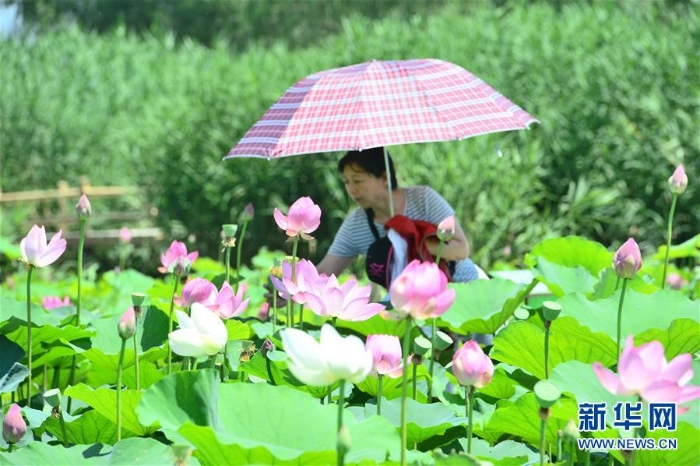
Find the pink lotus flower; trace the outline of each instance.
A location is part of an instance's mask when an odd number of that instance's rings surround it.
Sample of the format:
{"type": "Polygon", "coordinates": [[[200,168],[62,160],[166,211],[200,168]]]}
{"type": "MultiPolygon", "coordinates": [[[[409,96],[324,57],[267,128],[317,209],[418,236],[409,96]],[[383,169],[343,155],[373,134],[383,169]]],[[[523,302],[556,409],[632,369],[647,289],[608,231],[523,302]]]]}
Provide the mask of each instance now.
{"type": "Polygon", "coordinates": [[[80,198],[76,206],[76,211],[80,219],[81,218],[88,218],[91,214],[91,205],[87,197],[84,193],[80,198]]]}
{"type": "Polygon", "coordinates": [[[3,437],[6,442],[12,444],[18,443],[25,435],[27,428],[26,422],[24,420],[19,405],[15,404],[12,404],[4,418],[3,423],[3,437]]]}
{"type": "Polygon", "coordinates": [[[472,386],[476,388],[482,388],[489,384],[492,379],[494,371],[494,367],[492,361],[483,351],[477,342],[470,340],[465,343],[453,356],[453,364],[452,368],[453,374],[462,386],[472,386]]]}
{"type": "Polygon", "coordinates": [[[282,264],[282,278],[281,280],[273,275],[269,275],[273,285],[278,291],[280,296],[284,299],[290,299],[299,304],[305,304],[307,301],[307,293],[313,291],[315,287],[324,285],[329,278],[324,274],[320,275],[312,262],[305,259],[302,259],[296,262],[296,274],[295,281],[292,280],[292,266],[290,262],[285,260],[282,264]]]}
{"type": "Polygon", "coordinates": [[[54,296],[47,296],[42,299],[42,304],[45,310],[49,310],[72,305],[69,297],[66,295],[62,301],[60,297],[54,296]]]}
{"type": "MultiPolygon", "coordinates": [[[[418,260],[414,260],[408,265],[392,284],[390,288],[390,299],[400,319],[409,316],[418,319],[424,319],[436,317],[443,314],[451,305],[455,298],[455,289],[447,289],[447,278],[435,263],[422,262],[418,260]]],[[[392,313],[382,312],[383,316],[391,318],[392,313]]]]}
{"type": "Polygon", "coordinates": [[[133,235],[130,229],[126,227],[122,227],[119,231],[119,239],[121,243],[128,243],[132,241],[133,235]]]}
{"type": "Polygon", "coordinates": [[[213,305],[207,306],[211,310],[217,314],[221,319],[227,319],[241,315],[246,309],[249,303],[249,298],[243,300],[244,287],[240,287],[237,294],[234,295],[233,290],[228,282],[224,282],[221,289],[216,297],[215,297],[213,305]]]}
{"type": "Polygon", "coordinates": [[[455,234],[456,224],[456,219],[454,215],[451,215],[438,224],[437,229],[437,235],[440,240],[444,242],[447,242],[454,238],[455,234]]]}
{"type": "Polygon", "coordinates": [[[668,181],[671,192],[679,195],[683,193],[686,189],[688,184],[688,178],[685,172],[683,165],[679,164],[675,170],[673,174],[668,181]]]}
{"type": "Polygon", "coordinates": [[[370,373],[373,375],[387,375],[391,378],[397,378],[401,376],[403,372],[402,351],[398,336],[388,335],[368,335],[365,347],[373,353],[373,366],[370,373]]]}
{"type": "Polygon", "coordinates": [[[615,272],[619,277],[629,279],[633,278],[635,274],[639,271],[642,265],[642,260],[640,250],[633,238],[629,238],[615,253],[612,266],[615,272]]]}
{"type": "Polygon", "coordinates": [[[188,254],[186,245],[183,242],[173,241],[165,253],[161,257],[162,266],[157,269],[162,273],[169,273],[172,265],[179,258],[186,259],[187,265],[192,265],[199,255],[197,251],[188,254]]]}
{"type": "Polygon", "coordinates": [[[274,218],[278,226],[285,231],[287,235],[292,237],[299,235],[306,240],[311,238],[308,234],[316,230],[320,224],[321,210],[319,206],[313,203],[310,197],[302,197],[291,205],[288,216],[283,215],[276,207],[274,210],[274,218]]]}
{"type": "Polygon", "coordinates": [[[20,245],[21,254],[24,262],[35,267],[43,267],[51,264],[57,260],[66,250],[66,240],[61,237],[62,233],[61,230],[53,236],[51,240],[48,244],[44,227],[39,227],[35,224],[30,230],[27,236],[21,240],[20,245]]]}
{"type": "Polygon", "coordinates": [[[688,284],[688,282],[683,276],[678,273],[672,273],[667,277],[666,282],[672,289],[679,290],[688,284]]]}
{"type": "MultiPolygon", "coordinates": [[[[602,385],[611,393],[619,395],[637,395],[647,402],[666,402],[675,403],[679,405],[700,398],[700,387],[687,385],[693,376],[692,359],[691,355],[687,353],[679,355],[667,363],[662,344],[656,340],[635,348],[633,338],[631,334],[627,339],[625,346],[619,359],[617,375],[597,362],[592,365],[595,374],[602,385]]],[[[685,412],[690,408],[678,406],[678,414],[685,412]]]]}
{"type": "Polygon", "coordinates": [[[185,308],[189,308],[195,303],[199,303],[209,308],[216,306],[217,290],[214,284],[205,279],[197,277],[188,281],[183,288],[180,296],[175,296],[174,303],[180,307],[185,308]]]}
{"type": "Polygon", "coordinates": [[[120,337],[125,340],[131,338],[136,332],[136,316],[134,308],[130,306],[123,314],[119,320],[118,325],[118,332],[120,337]]]}
{"type": "Polygon", "coordinates": [[[364,321],[376,315],[381,311],[385,309],[384,305],[377,303],[370,303],[371,285],[360,287],[355,279],[350,279],[340,285],[335,275],[331,275],[324,283],[318,282],[314,288],[305,294],[307,306],[317,315],[335,317],[347,321],[364,321]]]}

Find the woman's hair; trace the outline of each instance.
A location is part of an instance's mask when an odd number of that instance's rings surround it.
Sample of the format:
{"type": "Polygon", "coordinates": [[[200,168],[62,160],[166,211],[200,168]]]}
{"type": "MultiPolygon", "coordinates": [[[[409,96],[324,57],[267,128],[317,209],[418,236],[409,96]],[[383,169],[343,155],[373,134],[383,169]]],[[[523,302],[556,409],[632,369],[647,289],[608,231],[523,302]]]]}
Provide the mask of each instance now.
{"type": "MultiPolygon", "coordinates": [[[[348,151],[340,160],[338,164],[338,170],[341,174],[347,165],[354,165],[360,168],[364,171],[376,177],[380,177],[386,172],[386,168],[384,158],[384,147],[376,147],[361,151],[348,151]]],[[[390,178],[392,189],[398,189],[398,184],[393,161],[387,150],[390,178]]]]}

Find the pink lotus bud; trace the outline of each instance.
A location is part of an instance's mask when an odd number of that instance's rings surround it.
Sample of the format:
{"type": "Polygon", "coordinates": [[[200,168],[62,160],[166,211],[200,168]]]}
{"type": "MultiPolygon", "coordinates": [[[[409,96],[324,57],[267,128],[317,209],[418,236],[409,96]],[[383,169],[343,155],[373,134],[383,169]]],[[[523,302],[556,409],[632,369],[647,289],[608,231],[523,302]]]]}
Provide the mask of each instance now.
{"type": "Polygon", "coordinates": [[[269,310],[270,306],[268,302],[264,302],[260,305],[257,318],[262,321],[266,321],[269,317],[269,310]]]}
{"type": "Polygon", "coordinates": [[[129,228],[125,227],[122,227],[119,231],[119,239],[121,243],[130,243],[133,237],[132,233],[129,228]]]}
{"type": "Polygon", "coordinates": [[[440,240],[444,242],[448,242],[455,237],[456,220],[454,215],[451,215],[439,223],[437,227],[437,235],[440,240]]]}
{"type": "Polygon", "coordinates": [[[672,289],[679,290],[688,284],[688,281],[682,276],[678,273],[673,273],[668,275],[666,282],[672,289]]]}
{"type": "Polygon", "coordinates": [[[629,279],[633,278],[636,273],[642,267],[642,260],[640,250],[633,238],[629,238],[617,251],[614,256],[612,265],[615,272],[619,277],[629,279]]]}
{"type": "Polygon", "coordinates": [[[242,214],[241,215],[241,220],[243,223],[248,222],[253,219],[254,215],[254,207],[252,203],[248,203],[244,209],[242,214]]]}
{"type": "Polygon", "coordinates": [[[275,346],[269,338],[266,338],[263,343],[260,350],[264,358],[265,357],[266,358],[268,353],[273,350],[274,352],[275,346]]]}
{"type": "Polygon", "coordinates": [[[121,338],[125,340],[130,338],[135,335],[136,329],[136,316],[135,311],[133,307],[129,307],[123,314],[119,320],[118,325],[118,331],[121,338]]]}
{"type": "Polygon", "coordinates": [[[3,423],[3,437],[6,442],[12,444],[19,442],[25,435],[27,428],[26,422],[24,420],[19,405],[15,404],[12,404],[4,418],[3,423]]]}
{"type": "Polygon", "coordinates": [[[79,218],[88,218],[91,214],[91,205],[87,197],[84,193],[80,198],[76,206],[76,210],[79,218]]]}
{"type": "Polygon", "coordinates": [[[688,178],[685,172],[683,165],[679,164],[675,170],[673,174],[668,181],[671,192],[680,195],[686,190],[688,182],[688,178]]]}
{"type": "Polygon", "coordinates": [[[494,370],[493,364],[489,357],[485,354],[477,342],[470,340],[454,354],[452,370],[454,375],[462,386],[472,386],[478,388],[482,388],[489,384],[493,376],[494,370]]]}
{"type": "Polygon", "coordinates": [[[279,210],[275,208],[274,213],[274,218],[278,226],[285,231],[287,235],[293,237],[299,235],[306,239],[311,238],[307,235],[315,230],[320,226],[321,211],[320,207],[313,202],[310,197],[302,197],[293,203],[289,210],[288,216],[283,215],[279,210]]]}
{"type": "Polygon", "coordinates": [[[382,316],[389,317],[397,312],[400,319],[409,316],[418,319],[425,319],[440,316],[451,306],[455,298],[455,290],[447,288],[447,278],[435,263],[422,262],[414,259],[392,283],[390,290],[390,300],[394,307],[394,311],[381,311],[382,316]]]}
{"type": "Polygon", "coordinates": [[[374,375],[387,375],[391,378],[396,378],[402,375],[403,371],[402,354],[401,345],[398,336],[388,335],[368,335],[365,348],[371,351],[373,356],[373,364],[371,373],[374,375]]]}

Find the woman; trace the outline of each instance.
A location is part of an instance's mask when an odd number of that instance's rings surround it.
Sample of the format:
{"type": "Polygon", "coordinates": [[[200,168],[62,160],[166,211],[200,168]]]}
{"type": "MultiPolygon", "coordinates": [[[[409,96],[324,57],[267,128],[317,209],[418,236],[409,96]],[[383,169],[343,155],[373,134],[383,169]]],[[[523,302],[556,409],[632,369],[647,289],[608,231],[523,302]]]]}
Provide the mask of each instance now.
{"type": "MultiPolygon", "coordinates": [[[[365,254],[370,246],[376,240],[368,219],[368,213],[373,216],[373,221],[380,236],[386,236],[384,225],[391,219],[388,183],[382,146],[362,151],[350,151],[339,161],[338,168],[348,193],[359,206],[346,217],[326,255],[317,267],[319,273],[334,274],[338,275],[360,254],[365,254]]],[[[428,186],[419,186],[403,188],[399,187],[396,178],[393,162],[389,155],[389,168],[395,214],[405,216],[412,220],[420,220],[437,225],[446,218],[454,214],[454,210],[438,193],[428,186]]],[[[454,282],[464,282],[479,278],[478,269],[468,257],[470,252],[467,237],[457,221],[454,238],[443,246],[441,257],[448,261],[456,261],[452,277],[454,282]]],[[[427,249],[433,256],[437,255],[439,244],[438,238],[430,238],[426,240],[427,249]]]]}

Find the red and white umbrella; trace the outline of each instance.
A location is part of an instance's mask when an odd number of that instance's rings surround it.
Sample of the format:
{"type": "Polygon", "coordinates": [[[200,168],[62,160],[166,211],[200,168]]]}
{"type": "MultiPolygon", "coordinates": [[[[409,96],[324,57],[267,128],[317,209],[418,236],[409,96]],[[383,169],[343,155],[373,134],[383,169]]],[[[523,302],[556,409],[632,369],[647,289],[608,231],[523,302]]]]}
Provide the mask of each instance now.
{"type": "Polygon", "coordinates": [[[374,147],[414,143],[456,140],[488,133],[526,129],[537,120],[473,74],[452,63],[434,59],[413,59],[397,61],[373,61],[320,72],[309,76],[294,84],[251,128],[225,158],[238,157],[253,157],[274,158],[302,154],[366,149],[374,147]]]}

